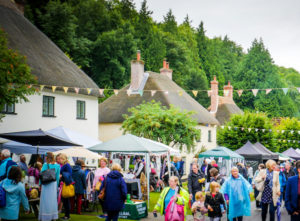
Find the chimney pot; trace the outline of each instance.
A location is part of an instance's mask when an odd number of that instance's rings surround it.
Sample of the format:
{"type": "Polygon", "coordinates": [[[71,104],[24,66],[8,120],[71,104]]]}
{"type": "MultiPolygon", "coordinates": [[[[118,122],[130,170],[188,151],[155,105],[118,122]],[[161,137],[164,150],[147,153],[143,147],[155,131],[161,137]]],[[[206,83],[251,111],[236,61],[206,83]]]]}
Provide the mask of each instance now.
{"type": "Polygon", "coordinates": [[[140,52],[140,50],[137,50],[137,61],[140,61],[141,57],[140,52]]]}
{"type": "Polygon", "coordinates": [[[165,58],[163,61],[163,68],[167,68],[167,62],[165,58]]]}

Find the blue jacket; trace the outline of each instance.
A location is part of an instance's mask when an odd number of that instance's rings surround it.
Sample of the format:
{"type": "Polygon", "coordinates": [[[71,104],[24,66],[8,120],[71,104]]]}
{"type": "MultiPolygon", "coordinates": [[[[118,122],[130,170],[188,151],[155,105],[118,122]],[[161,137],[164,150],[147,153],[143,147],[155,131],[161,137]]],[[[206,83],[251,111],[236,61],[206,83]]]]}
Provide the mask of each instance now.
{"type": "Polygon", "coordinates": [[[298,204],[298,181],[299,177],[297,176],[293,176],[288,179],[286,187],[285,200],[285,205],[287,210],[290,215],[295,211],[297,210],[298,204]]]}
{"type": "Polygon", "coordinates": [[[0,181],[5,179],[6,178],[7,178],[9,171],[12,165],[13,166],[17,166],[17,165],[10,157],[8,158],[7,158],[1,161],[0,166],[0,181]]]}
{"type": "Polygon", "coordinates": [[[124,203],[126,199],[127,191],[127,187],[125,182],[121,173],[117,171],[111,171],[102,183],[100,190],[101,191],[104,186],[105,185],[106,185],[104,202],[104,207],[106,211],[119,211],[124,208],[124,203]]]}
{"type": "Polygon", "coordinates": [[[1,186],[3,182],[3,188],[5,189],[6,193],[6,207],[2,208],[0,208],[0,218],[4,219],[13,220],[18,220],[19,214],[20,203],[21,201],[25,211],[29,211],[29,206],[27,197],[26,197],[24,184],[21,182],[17,183],[19,184],[14,184],[14,181],[10,179],[4,179],[0,184],[1,186]]]}
{"type": "Polygon", "coordinates": [[[283,172],[281,170],[279,173],[280,188],[280,192],[283,193],[284,189],[284,188],[286,185],[286,178],[283,172]]]}
{"type": "Polygon", "coordinates": [[[79,165],[75,165],[72,170],[72,177],[75,182],[75,193],[78,194],[84,194],[84,191],[86,188],[85,174],[84,172],[79,165]]]}
{"type": "Polygon", "coordinates": [[[66,183],[66,185],[70,185],[73,181],[72,176],[72,169],[69,163],[67,163],[61,167],[60,172],[62,176],[62,181],[66,183]]]}

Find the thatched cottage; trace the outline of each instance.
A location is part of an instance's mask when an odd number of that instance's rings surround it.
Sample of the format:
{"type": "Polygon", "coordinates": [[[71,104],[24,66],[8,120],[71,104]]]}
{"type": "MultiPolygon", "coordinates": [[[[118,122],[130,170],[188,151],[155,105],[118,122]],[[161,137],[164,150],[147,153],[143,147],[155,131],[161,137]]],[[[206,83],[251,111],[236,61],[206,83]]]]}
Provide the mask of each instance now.
{"type": "Polygon", "coordinates": [[[30,102],[26,103],[20,103],[10,106],[6,106],[3,110],[6,116],[2,120],[0,128],[0,133],[36,129],[41,128],[47,130],[59,126],[63,126],[91,136],[98,139],[98,86],[75,64],[45,35],[23,16],[22,11],[19,10],[13,2],[9,0],[0,0],[0,26],[7,34],[9,47],[16,50],[21,54],[26,56],[28,64],[31,68],[32,72],[38,79],[38,85],[45,85],[44,89],[39,93],[28,97],[30,102]],[[88,93],[86,88],[95,88],[92,92],[88,93]],[[64,92],[63,87],[69,87],[67,93],[64,92]],[[51,86],[57,86],[54,93],[51,86]]]}

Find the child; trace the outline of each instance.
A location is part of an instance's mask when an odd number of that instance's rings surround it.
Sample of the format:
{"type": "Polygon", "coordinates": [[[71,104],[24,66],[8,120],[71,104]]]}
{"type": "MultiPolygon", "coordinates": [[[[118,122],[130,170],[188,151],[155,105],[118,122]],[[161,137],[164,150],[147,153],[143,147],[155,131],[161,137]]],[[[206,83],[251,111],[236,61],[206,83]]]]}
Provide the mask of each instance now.
{"type": "Polygon", "coordinates": [[[219,194],[220,184],[216,182],[211,182],[210,187],[210,192],[206,194],[205,203],[204,203],[206,208],[208,209],[208,216],[210,219],[210,221],[220,221],[223,213],[225,212],[225,202],[222,194],[220,192],[219,194]]]}
{"type": "Polygon", "coordinates": [[[199,191],[195,194],[195,199],[197,200],[193,203],[192,208],[192,212],[194,215],[194,221],[205,221],[205,213],[207,213],[207,209],[205,208],[204,203],[205,198],[203,194],[199,191]]]}

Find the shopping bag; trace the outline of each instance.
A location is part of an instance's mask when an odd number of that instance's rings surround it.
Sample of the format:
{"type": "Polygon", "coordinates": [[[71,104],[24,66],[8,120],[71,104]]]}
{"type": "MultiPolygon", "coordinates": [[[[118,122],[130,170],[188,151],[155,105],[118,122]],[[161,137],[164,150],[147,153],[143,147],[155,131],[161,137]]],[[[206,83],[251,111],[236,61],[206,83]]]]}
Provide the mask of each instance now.
{"type": "Polygon", "coordinates": [[[70,184],[71,185],[65,185],[67,184],[63,183],[62,193],[62,197],[65,198],[69,198],[75,196],[75,192],[74,185],[70,184]]]}
{"type": "Polygon", "coordinates": [[[184,205],[180,205],[175,202],[174,197],[172,197],[166,209],[165,217],[165,221],[184,221],[184,205]]]}

